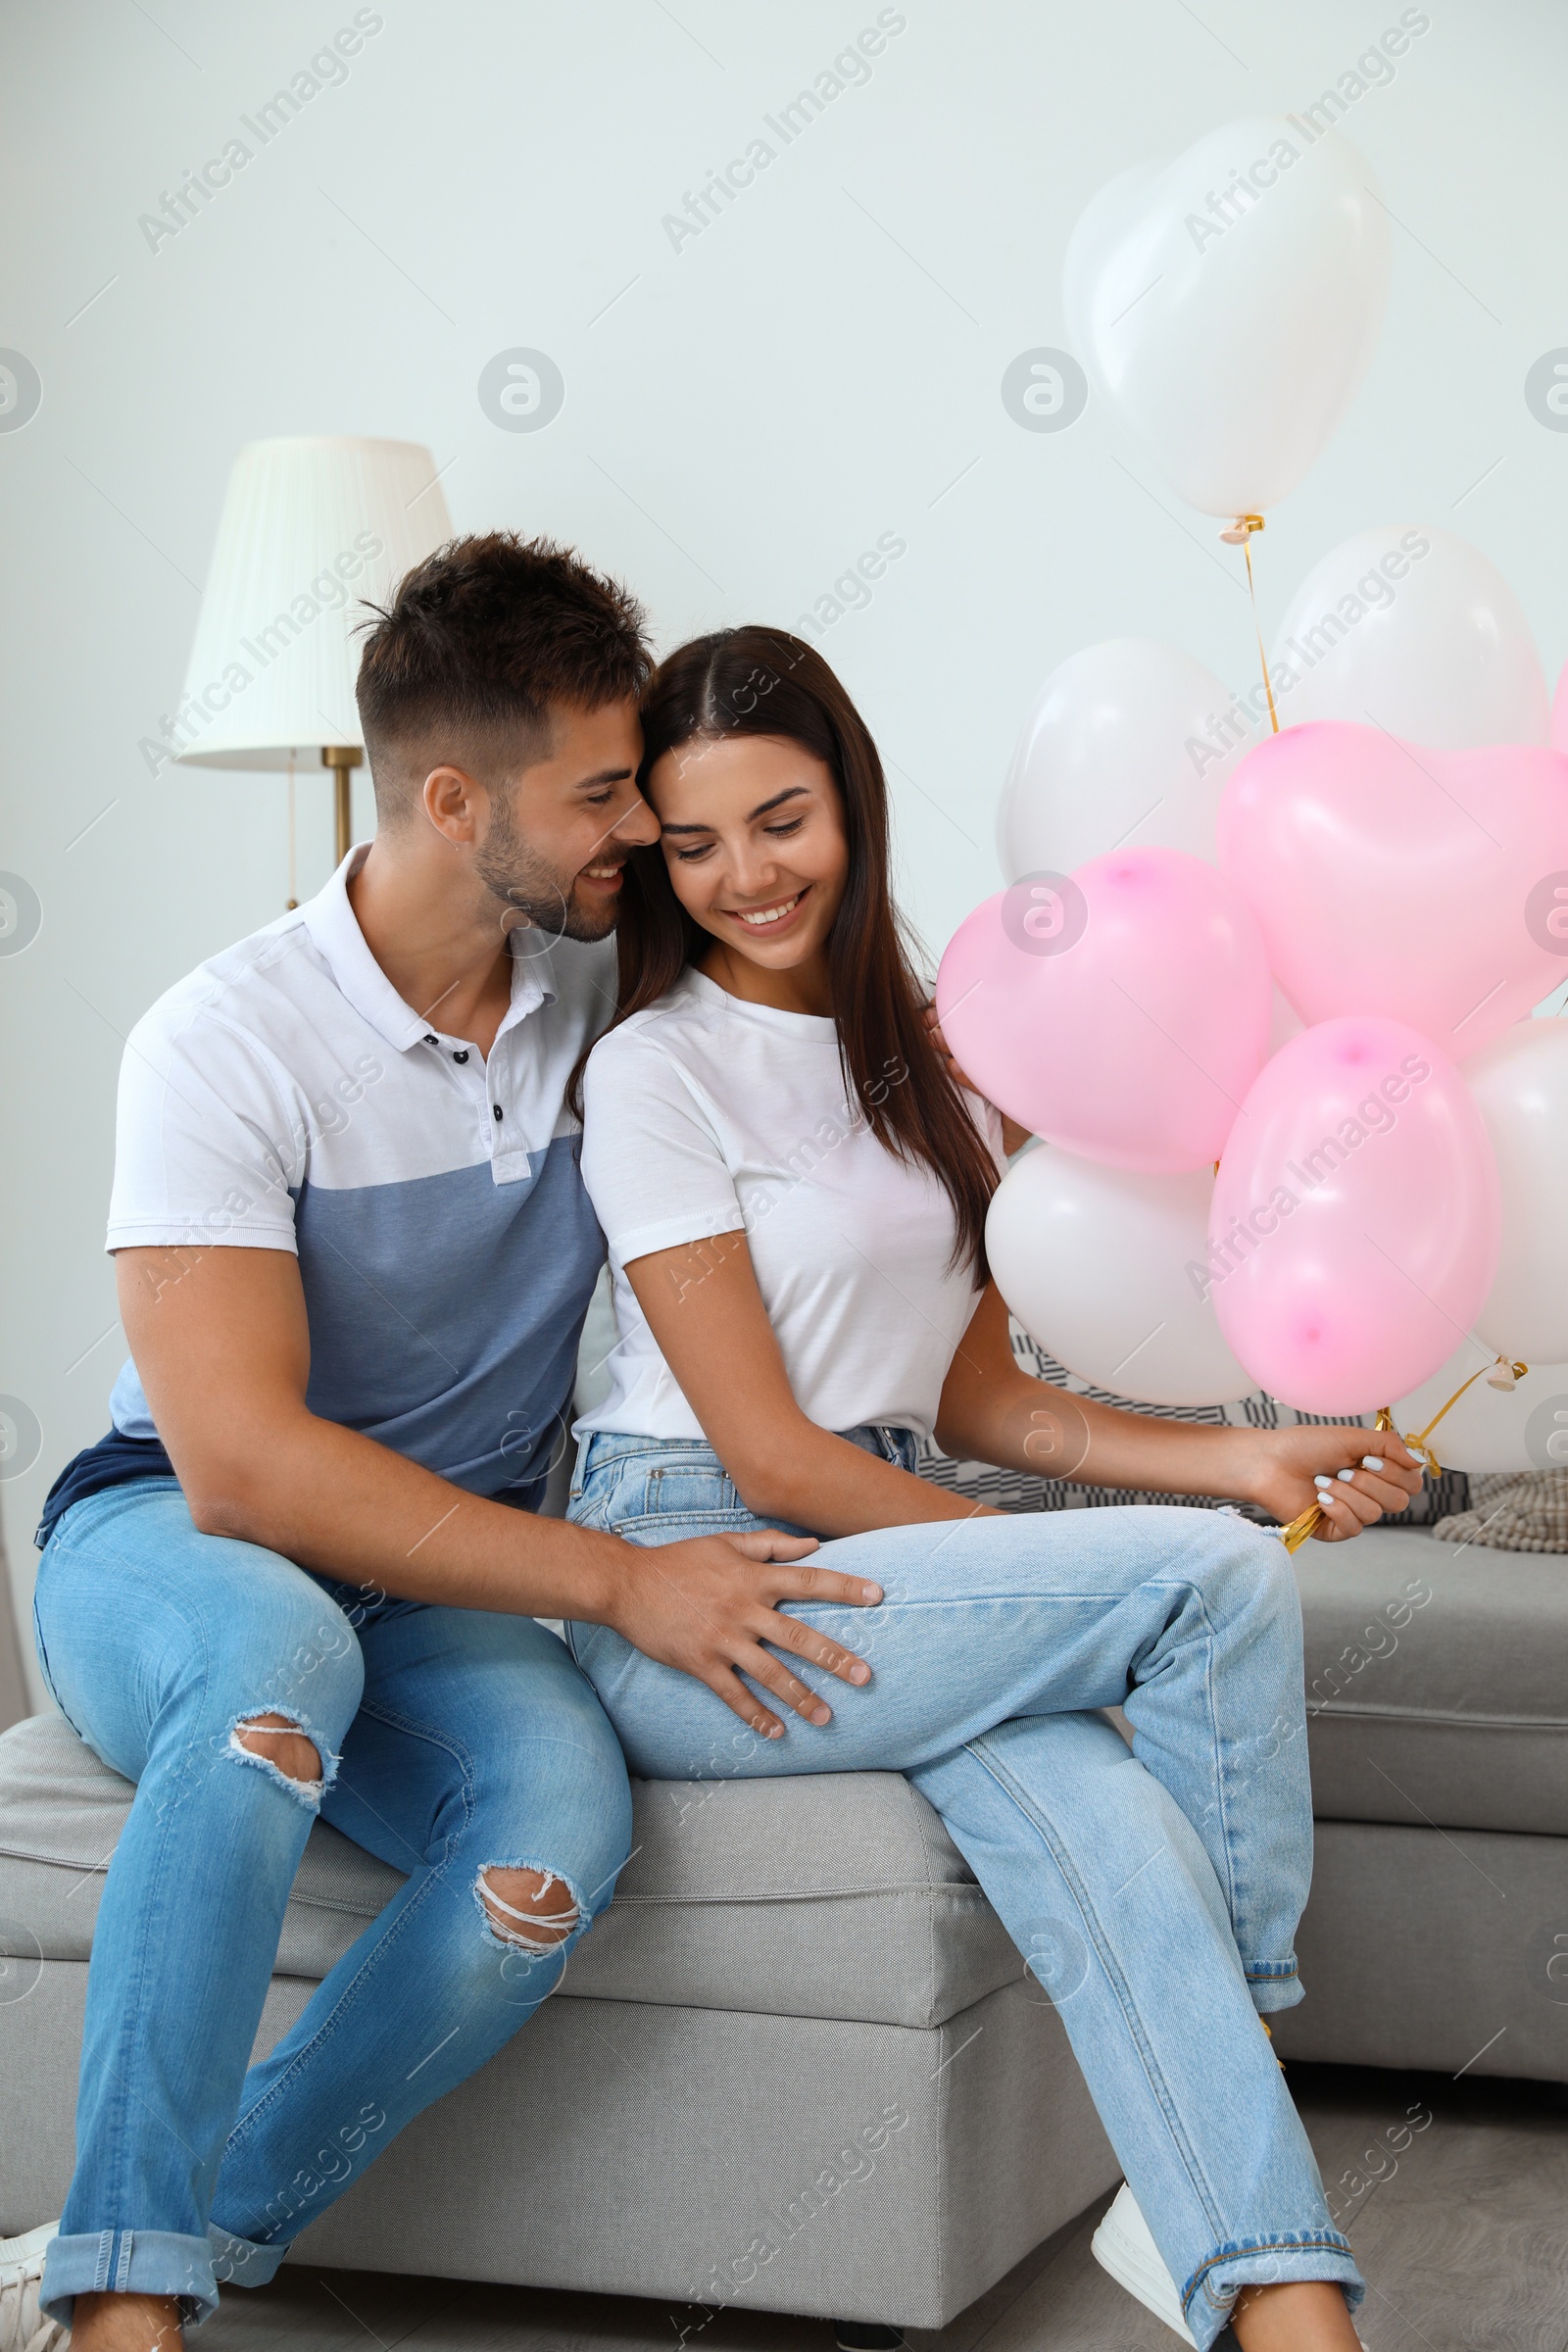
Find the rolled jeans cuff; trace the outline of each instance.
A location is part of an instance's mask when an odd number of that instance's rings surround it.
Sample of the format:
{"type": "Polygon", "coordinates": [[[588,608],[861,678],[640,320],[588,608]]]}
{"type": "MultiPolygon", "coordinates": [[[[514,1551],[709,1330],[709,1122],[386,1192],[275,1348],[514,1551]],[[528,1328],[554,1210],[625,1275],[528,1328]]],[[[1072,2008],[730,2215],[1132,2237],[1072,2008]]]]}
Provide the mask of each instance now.
{"type": "Polygon", "coordinates": [[[1217,2250],[1191,2276],[1182,2292],[1183,2309],[1190,2328],[1202,2352],[1230,2322],[1236,2297],[1247,2286],[1324,2281],[1340,2284],[1352,2314],[1364,2299],[1365,2287],[1345,2237],[1334,2230],[1284,2233],[1271,2238],[1238,2240],[1217,2250]]]}
{"type": "Polygon", "coordinates": [[[233,2235],[215,2223],[209,2223],[209,2236],[214,2274],[217,2280],[249,2288],[266,2285],[270,2281],[289,2250],[290,2240],[262,2244],[233,2235]]]}
{"type": "Polygon", "coordinates": [[[116,2229],[57,2236],[48,2244],[40,2289],[40,2309],[44,2317],[71,2328],[77,2295],[108,2291],[172,2297],[179,2300],[182,2324],[197,2327],[219,2307],[212,2247],[207,2237],[151,2230],[116,2229]]]}
{"type": "Polygon", "coordinates": [[[1255,2010],[1264,2016],[1296,2006],[1305,1997],[1294,1958],[1288,1967],[1278,1970],[1250,1970],[1246,1972],[1247,1986],[1255,2010]]]}

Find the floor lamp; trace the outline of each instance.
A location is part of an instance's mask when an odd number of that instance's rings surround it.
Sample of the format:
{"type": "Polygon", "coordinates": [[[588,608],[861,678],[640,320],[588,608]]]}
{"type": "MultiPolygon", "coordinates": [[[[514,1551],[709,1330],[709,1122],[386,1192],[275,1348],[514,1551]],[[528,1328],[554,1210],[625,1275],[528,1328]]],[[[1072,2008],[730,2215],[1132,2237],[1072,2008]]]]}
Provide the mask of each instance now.
{"type": "Polygon", "coordinates": [[[289,772],[318,760],[334,777],[337,863],[352,848],[352,773],[364,759],[354,693],[361,641],[356,631],[369,605],[384,604],[396,579],[453,534],[431,453],[418,444],[365,438],[300,437],[261,441],[242,448],[231,469],[177,714],[180,766],[289,772]]]}

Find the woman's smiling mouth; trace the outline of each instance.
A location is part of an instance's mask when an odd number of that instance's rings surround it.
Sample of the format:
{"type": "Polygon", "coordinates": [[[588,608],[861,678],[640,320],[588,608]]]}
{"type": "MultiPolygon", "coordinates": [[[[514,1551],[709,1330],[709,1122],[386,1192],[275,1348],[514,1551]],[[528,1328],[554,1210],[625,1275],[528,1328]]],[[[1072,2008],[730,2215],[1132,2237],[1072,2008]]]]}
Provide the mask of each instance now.
{"type": "Polygon", "coordinates": [[[764,907],[748,909],[732,908],[720,910],[729,918],[742,924],[751,932],[774,930],[789,924],[811,888],[808,883],[790,897],[772,903],[764,907]]]}

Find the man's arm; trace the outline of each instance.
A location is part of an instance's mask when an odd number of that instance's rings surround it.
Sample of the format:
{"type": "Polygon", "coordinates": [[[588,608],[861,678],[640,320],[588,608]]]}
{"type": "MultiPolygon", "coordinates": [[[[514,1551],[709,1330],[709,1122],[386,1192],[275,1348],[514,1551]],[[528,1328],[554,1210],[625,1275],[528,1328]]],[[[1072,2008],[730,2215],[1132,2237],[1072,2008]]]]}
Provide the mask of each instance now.
{"type": "Polygon", "coordinates": [[[222,1246],[204,1250],[127,1249],[116,1253],[122,1318],[154,1419],[200,1532],[247,1541],[333,1578],[399,1596],[506,1613],[573,1618],[612,1626],[646,1654],[696,1676],[759,1732],[774,1737],[781,1728],[743,1686],[740,1671],[813,1723],[828,1720],[826,1705],[772,1653],[782,1647],[856,1684],[869,1680],[864,1664],[775,1607],[781,1598],[875,1605],[879,1588],[809,1563],[812,1543],[772,1534],[694,1541],[651,1549],[474,1496],[372,1440],[311,1413],[306,1403],[310,1359],[308,1321],[297,1260],[285,1251],[222,1246]]]}

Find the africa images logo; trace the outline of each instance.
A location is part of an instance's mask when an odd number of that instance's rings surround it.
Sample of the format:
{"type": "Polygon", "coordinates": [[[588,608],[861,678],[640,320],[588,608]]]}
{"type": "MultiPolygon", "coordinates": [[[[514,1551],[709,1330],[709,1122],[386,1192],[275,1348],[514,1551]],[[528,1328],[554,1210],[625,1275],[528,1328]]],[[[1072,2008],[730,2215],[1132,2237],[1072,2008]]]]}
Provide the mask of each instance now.
{"type": "Polygon", "coordinates": [[[550,355],[529,347],[513,347],[497,353],[486,365],[479,376],[477,390],[480,409],[498,426],[510,432],[529,432],[541,429],[552,421],[564,406],[565,387],[562,371],[550,355]]]}

